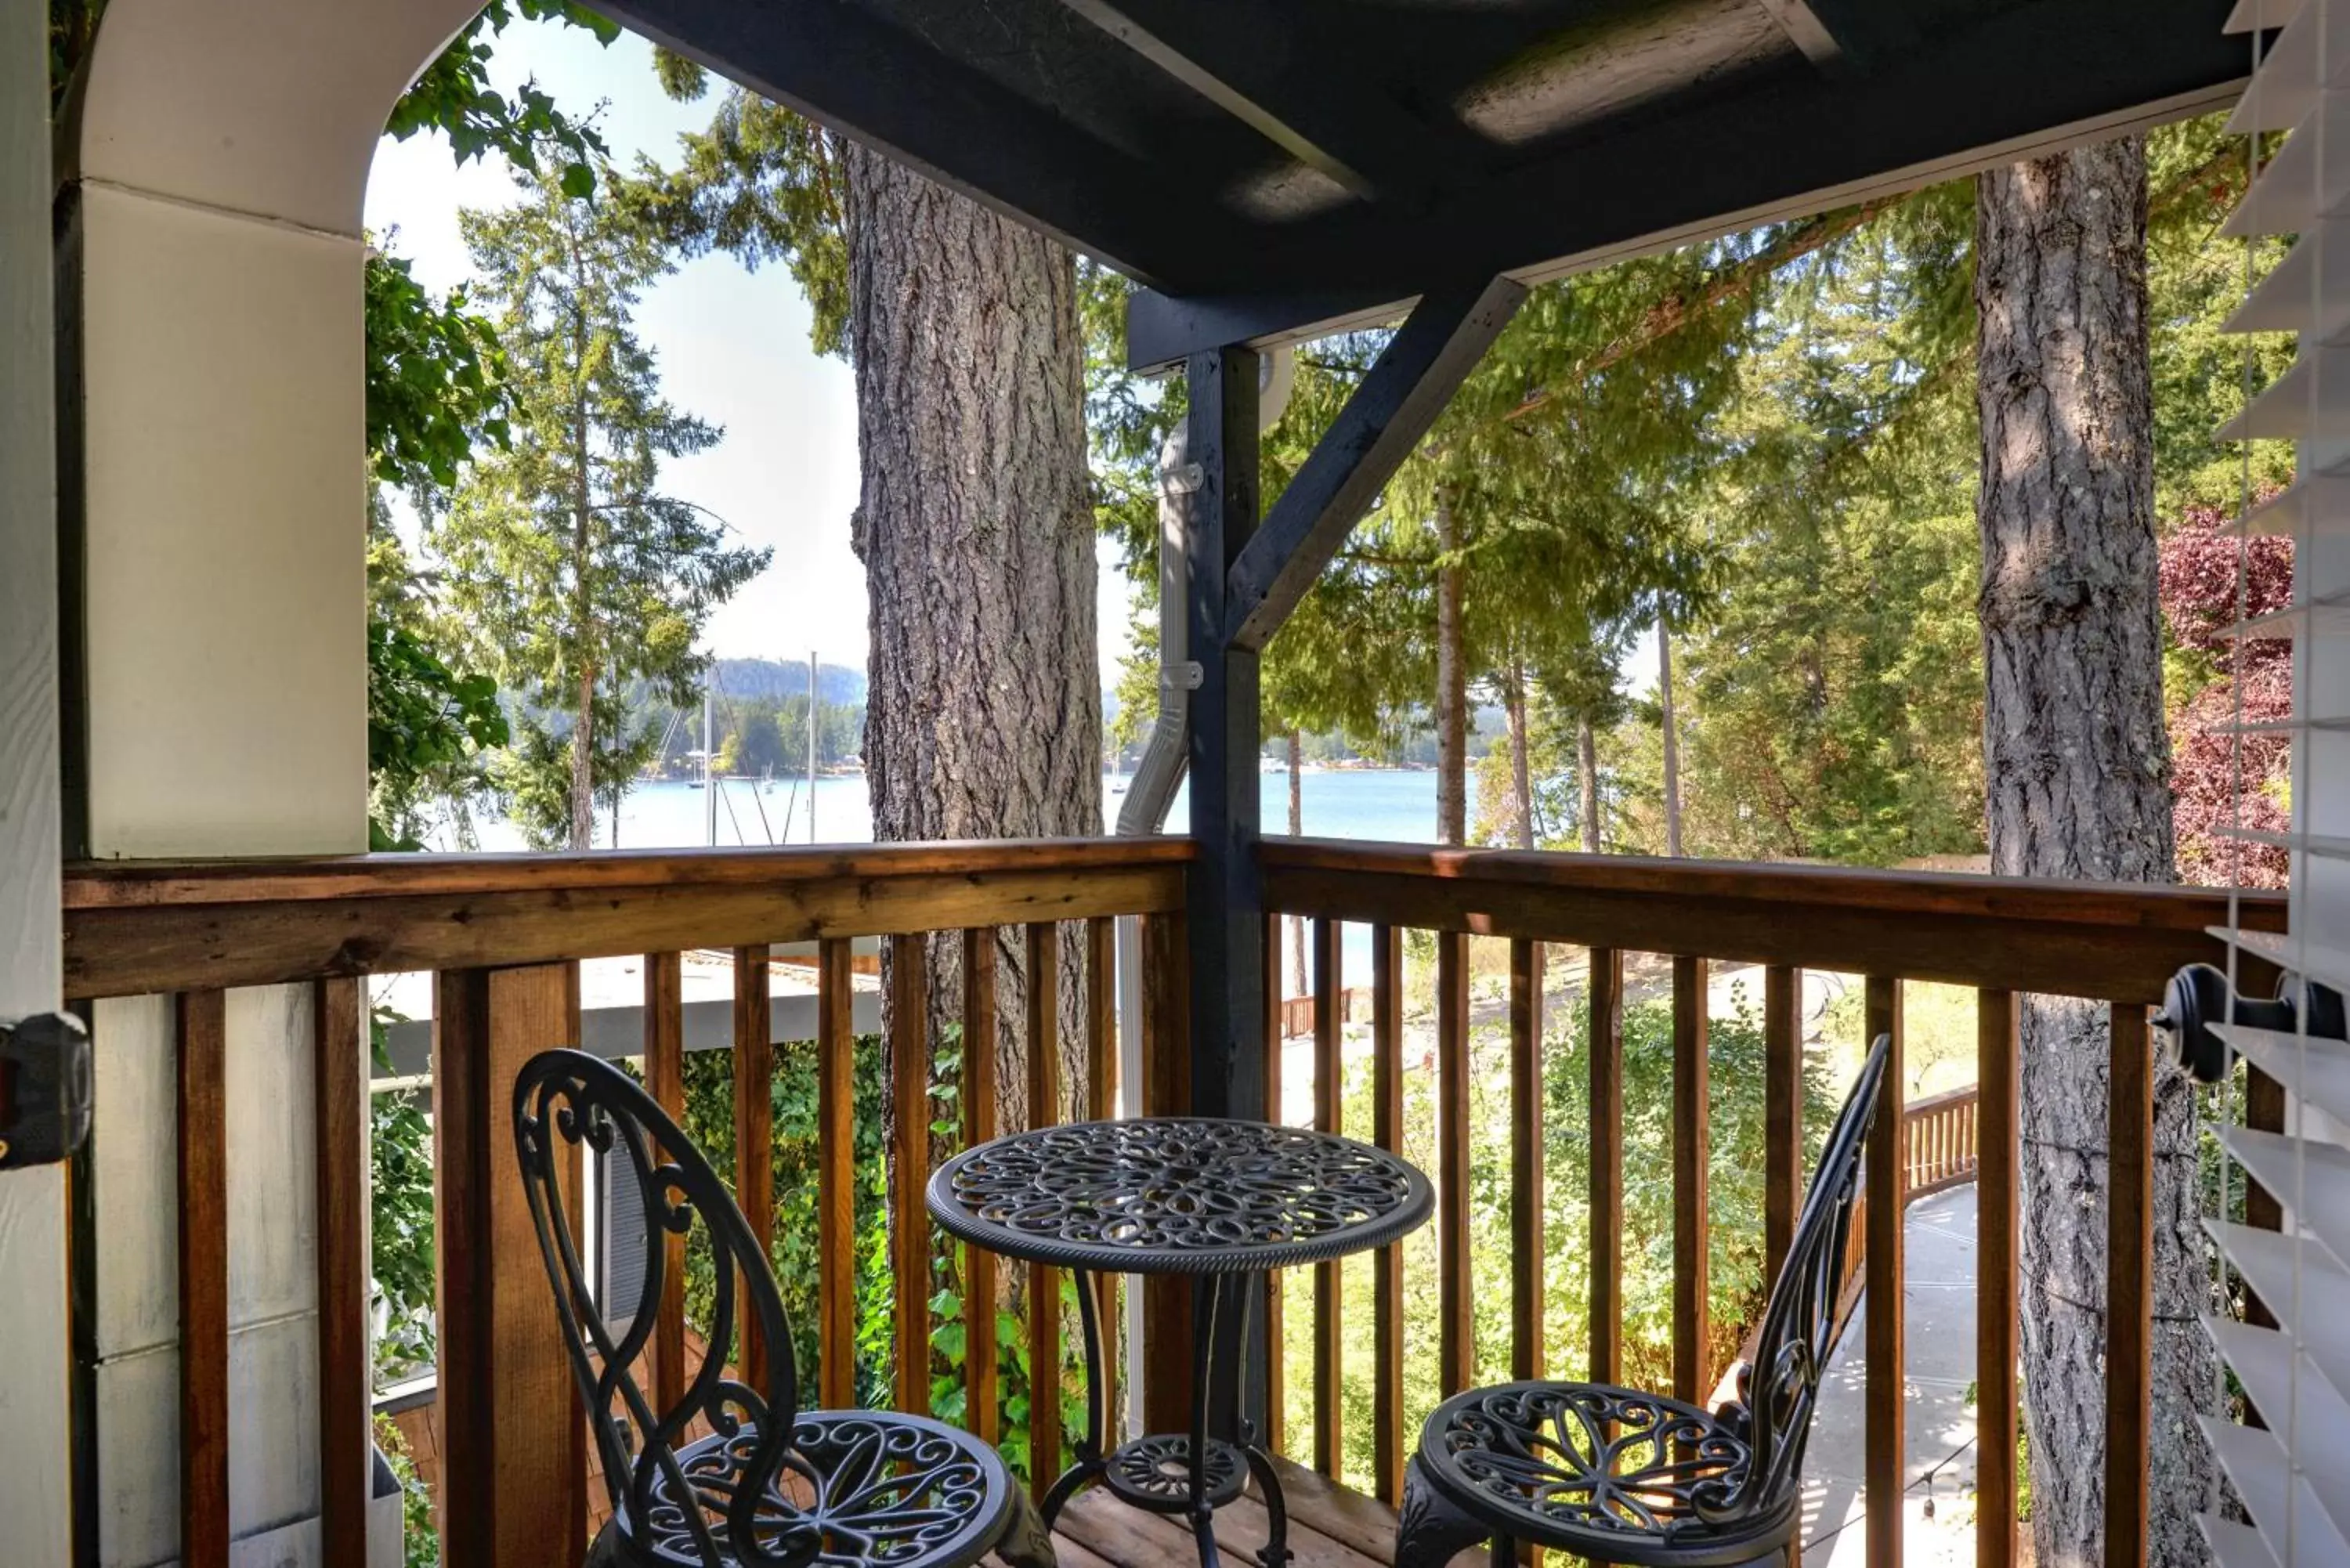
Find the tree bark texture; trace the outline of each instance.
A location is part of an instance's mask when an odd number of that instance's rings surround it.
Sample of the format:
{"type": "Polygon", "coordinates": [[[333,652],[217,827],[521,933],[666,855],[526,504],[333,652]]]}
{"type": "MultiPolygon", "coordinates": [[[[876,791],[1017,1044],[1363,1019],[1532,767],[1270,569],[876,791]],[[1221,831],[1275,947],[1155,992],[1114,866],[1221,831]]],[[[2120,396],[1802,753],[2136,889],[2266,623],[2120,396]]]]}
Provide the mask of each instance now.
{"type": "Polygon", "coordinates": [[[1660,614],[1657,628],[1659,655],[1659,695],[1661,723],[1662,774],[1667,855],[1678,858],[1682,853],[1678,734],[1670,643],[1671,630],[1669,619],[1660,614]]]}
{"type": "Polygon", "coordinates": [[[1595,729],[1587,717],[1578,720],[1576,733],[1580,816],[1579,836],[1583,852],[1594,854],[1603,852],[1600,795],[1595,729]]]}
{"type": "MultiPolygon", "coordinates": [[[[1981,176],[1977,202],[1981,582],[1987,813],[1992,870],[2003,875],[2160,883],[2174,877],[2153,510],[2152,416],[2146,262],[2147,187],[2143,140],[2130,137],[1981,176]]],[[[2020,1092],[2022,1147],[2022,1351],[2037,1562],[2046,1568],[2102,1563],[2109,1031],[2101,1007],[2033,998],[2025,1007],[2020,1092]]],[[[2149,1488],[2152,1560],[2172,1565],[2209,1560],[2191,1515],[2210,1501],[2213,1460],[2192,1424],[2195,1411],[2211,1408],[2215,1364],[2194,1318],[2216,1302],[2199,1239],[2192,1089],[2167,1062],[2158,1074],[2153,1459],[2149,1488]]]]}
{"type": "Polygon", "coordinates": [[[594,723],[593,701],[598,670],[589,650],[598,645],[594,618],[591,479],[587,378],[588,335],[584,313],[575,310],[573,324],[573,366],[580,383],[574,388],[573,448],[575,616],[574,640],[578,652],[577,701],[572,742],[571,823],[569,847],[576,850],[593,848],[594,784],[593,766],[594,723]]]}
{"type": "Polygon", "coordinates": [[[1504,700],[1510,756],[1513,838],[1516,848],[1526,850],[1535,849],[1527,723],[1527,683],[1523,661],[1513,659],[1507,669],[1504,700]]]}
{"type": "Polygon", "coordinates": [[[1459,542],[1448,497],[1440,491],[1436,506],[1436,532],[1444,560],[1437,574],[1437,640],[1438,837],[1440,844],[1459,846],[1466,843],[1466,770],[1467,704],[1463,612],[1463,573],[1453,556],[1459,542]]]}
{"type": "MultiPolygon", "coordinates": [[[[871,646],[864,759],[879,841],[1099,835],[1101,831],[1101,709],[1096,635],[1096,586],[1074,261],[1067,251],[879,155],[846,144],[851,348],[857,380],[861,488],[852,540],[867,572],[871,646]]],[[[1003,1127],[1029,1126],[1024,1016],[1026,951],[1018,930],[998,932],[996,1066],[1003,1127]]],[[[1062,1119],[1085,1085],[1080,928],[1064,927],[1060,950],[1060,1105],[1048,1119],[1062,1119]]],[[[960,1012],[960,940],[952,933],[930,941],[931,1039],[960,1012]]]]}

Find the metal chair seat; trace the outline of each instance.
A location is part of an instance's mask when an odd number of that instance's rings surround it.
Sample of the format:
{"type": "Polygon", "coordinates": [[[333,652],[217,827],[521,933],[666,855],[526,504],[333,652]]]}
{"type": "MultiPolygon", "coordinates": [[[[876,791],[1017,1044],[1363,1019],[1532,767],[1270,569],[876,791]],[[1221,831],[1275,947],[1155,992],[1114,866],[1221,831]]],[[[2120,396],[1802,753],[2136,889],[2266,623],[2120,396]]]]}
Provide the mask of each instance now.
{"type": "Polygon", "coordinates": [[[1430,1548],[1410,1562],[1442,1563],[1462,1546],[1493,1537],[1559,1549],[1596,1562],[1709,1568],[1743,1563],[1779,1553],[1797,1522],[1794,1491],[1772,1513],[1745,1517],[1727,1530],[1706,1516],[1739,1494],[1753,1461],[1742,1410],[1732,1407],[1717,1415],[1681,1402],[1613,1386],[1526,1381],[1471,1390],[1441,1404],[1424,1425],[1419,1450],[1408,1471],[1401,1534],[1430,1548]]]}
{"type": "Polygon", "coordinates": [[[705,1561],[688,1521],[679,1481],[712,1530],[723,1563],[768,1560],[804,1562],[816,1568],[889,1564],[896,1568],[963,1568],[999,1549],[1011,1560],[1032,1560],[1044,1552],[1045,1534],[1031,1505],[996,1451],[971,1435],[927,1418],[890,1411],[799,1412],[781,1472],[762,1484],[751,1527],[758,1552],[749,1558],[736,1552],[723,1521],[758,1463],[759,1433],[747,1422],[736,1434],[711,1436],[676,1450],[678,1476],[655,1479],[642,1519],[618,1514],[608,1523],[589,1563],[700,1567],[705,1561]]]}

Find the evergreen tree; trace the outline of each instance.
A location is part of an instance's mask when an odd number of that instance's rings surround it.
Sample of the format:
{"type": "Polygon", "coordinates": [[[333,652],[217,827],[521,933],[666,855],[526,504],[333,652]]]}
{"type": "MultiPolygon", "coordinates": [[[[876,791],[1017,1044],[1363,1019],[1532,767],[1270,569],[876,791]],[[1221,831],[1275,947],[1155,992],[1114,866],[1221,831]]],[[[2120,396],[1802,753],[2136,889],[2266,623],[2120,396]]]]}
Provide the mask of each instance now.
{"type": "Polygon", "coordinates": [[[642,288],[675,265],[660,239],[618,207],[569,194],[561,175],[546,172],[512,209],[463,213],[462,226],[504,348],[515,405],[509,447],[478,462],[430,535],[447,569],[451,601],[508,688],[527,702],[502,779],[533,842],[590,847],[596,800],[626,785],[649,758],[658,735],[624,725],[626,683],[643,679],[678,704],[691,701],[704,662],[694,647],[710,613],[768,563],[772,552],[725,545],[723,526],[702,510],[658,491],[660,461],[707,450],[721,432],[661,400],[653,354],[636,337],[632,317],[642,288]]]}
{"type": "MultiPolygon", "coordinates": [[[[861,489],[850,536],[866,571],[871,645],[863,753],[876,836],[883,841],[1097,835],[1101,829],[1101,702],[1076,260],[1057,244],[891,160],[740,89],[725,94],[706,134],[690,138],[681,170],[644,169],[627,199],[679,244],[726,250],[751,265],[782,262],[809,298],[818,351],[845,353],[856,368],[861,489]]],[[[1009,927],[996,940],[998,1033],[993,1062],[1006,1125],[1027,1116],[1026,951],[1009,927]]],[[[962,944],[950,933],[927,944],[927,1000],[933,1038],[958,1027],[962,944]]],[[[1063,1081],[1081,1094],[1087,1077],[1079,963],[1059,969],[1063,1081]]],[[[657,64],[665,88],[689,100],[705,90],[700,67],[665,54],[657,64]]]]}
{"type": "MultiPolygon", "coordinates": [[[[2154,389],[2147,277],[2148,175],[2144,139],[2127,137],[1981,175],[1977,189],[1978,398],[1981,447],[1981,618],[1986,690],[1985,774],[1992,869],[2008,876],[2168,882],[2176,868],[2158,592],[2154,389]]],[[[2036,996],[2024,1003],[2020,1084],[2023,1350],[2037,1560],[2054,1564],[2095,1560],[2104,1552],[2104,1386],[2091,1354],[2108,1338],[2104,1237],[2110,1164],[2081,1152],[2107,1148],[2104,1091],[2113,1048],[2103,1006],[2036,996]]],[[[2152,1428],[2149,1541],[2154,1561],[2190,1563],[2209,1552],[2192,1516],[2214,1482],[2213,1459],[2193,1419],[2213,1407],[2217,1379],[2212,1346],[2196,1319],[2220,1304],[2199,1223],[2195,1095],[2177,1063],[2158,1068],[2154,1099],[2152,1428]]]]}

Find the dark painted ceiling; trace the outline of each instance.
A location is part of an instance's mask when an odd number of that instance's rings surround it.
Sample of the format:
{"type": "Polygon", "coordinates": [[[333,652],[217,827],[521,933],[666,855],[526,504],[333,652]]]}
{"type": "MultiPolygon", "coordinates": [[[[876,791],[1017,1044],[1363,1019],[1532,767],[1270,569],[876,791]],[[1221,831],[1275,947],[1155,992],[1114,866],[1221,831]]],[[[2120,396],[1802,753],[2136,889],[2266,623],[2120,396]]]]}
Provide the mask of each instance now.
{"type": "Polygon", "coordinates": [[[2092,130],[2216,106],[2248,72],[2250,41],[2221,34],[2229,0],[593,0],[634,27],[837,129],[872,142],[1137,275],[1159,292],[1137,310],[1139,359],[1206,337],[1259,337],[1391,304],[1460,277],[1551,271],[1586,258],[1960,166],[1989,150],[2049,146],[2092,130]]]}

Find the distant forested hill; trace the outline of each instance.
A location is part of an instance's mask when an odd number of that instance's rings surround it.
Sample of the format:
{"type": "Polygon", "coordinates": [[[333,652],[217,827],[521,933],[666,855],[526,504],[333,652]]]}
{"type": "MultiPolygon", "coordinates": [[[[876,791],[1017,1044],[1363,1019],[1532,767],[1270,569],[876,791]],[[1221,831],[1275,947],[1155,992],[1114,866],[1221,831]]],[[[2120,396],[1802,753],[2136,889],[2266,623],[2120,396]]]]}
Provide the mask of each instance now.
{"type": "MultiPolygon", "coordinates": [[[[723,659],[718,661],[716,691],[721,698],[777,705],[789,697],[806,697],[808,670],[805,661],[793,662],[759,659],[723,659]]],[[[866,701],[867,677],[864,669],[818,662],[818,694],[822,702],[860,708],[866,701]]]]}

